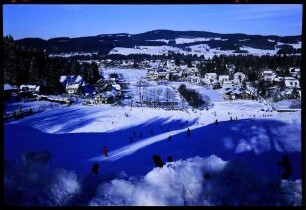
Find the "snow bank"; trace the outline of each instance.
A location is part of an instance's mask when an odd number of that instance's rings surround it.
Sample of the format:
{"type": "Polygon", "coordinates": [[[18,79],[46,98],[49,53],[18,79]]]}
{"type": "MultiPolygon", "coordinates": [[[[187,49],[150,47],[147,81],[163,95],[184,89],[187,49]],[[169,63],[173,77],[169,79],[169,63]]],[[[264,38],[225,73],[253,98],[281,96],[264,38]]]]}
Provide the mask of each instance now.
{"type": "Polygon", "coordinates": [[[301,181],[283,181],[279,182],[268,179],[251,171],[243,161],[229,162],[224,161],[214,155],[207,158],[196,157],[165,164],[164,168],[155,168],[145,176],[143,178],[115,179],[107,183],[104,183],[99,186],[96,197],[89,202],[90,206],[110,205],[145,206],[178,206],[189,205],[194,206],[228,205],[232,206],[241,205],[301,205],[301,181]],[[280,192],[286,191],[285,196],[280,192]]]}
{"type": "Polygon", "coordinates": [[[38,175],[43,179],[28,180],[27,177],[37,174],[39,170],[36,168],[30,171],[12,162],[6,162],[4,181],[5,202],[7,205],[52,206],[80,205],[101,206],[117,205],[124,206],[179,206],[188,205],[195,206],[228,205],[232,206],[241,205],[301,205],[302,195],[301,180],[292,181],[282,180],[273,180],[268,178],[249,169],[244,161],[225,161],[214,155],[204,158],[198,156],[184,160],[180,160],[173,162],[168,162],[161,168],[155,168],[143,177],[129,177],[123,172],[117,174],[115,179],[111,180],[99,175],[91,174],[80,177],[74,172],[59,168],[54,170],[50,173],[47,171],[42,172],[38,175]],[[18,176],[8,169],[13,166],[20,171],[18,176]]]}

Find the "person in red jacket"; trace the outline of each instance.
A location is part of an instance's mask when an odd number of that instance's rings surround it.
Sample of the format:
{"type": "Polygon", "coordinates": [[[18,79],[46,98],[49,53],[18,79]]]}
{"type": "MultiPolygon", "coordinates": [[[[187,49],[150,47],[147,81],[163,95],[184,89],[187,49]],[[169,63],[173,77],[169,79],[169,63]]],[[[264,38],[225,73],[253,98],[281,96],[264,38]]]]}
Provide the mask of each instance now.
{"type": "Polygon", "coordinates": [[[105,145],[103,148],[103,152],[106,158],[107,156],[108,158],[108,151],[105,145]]]}

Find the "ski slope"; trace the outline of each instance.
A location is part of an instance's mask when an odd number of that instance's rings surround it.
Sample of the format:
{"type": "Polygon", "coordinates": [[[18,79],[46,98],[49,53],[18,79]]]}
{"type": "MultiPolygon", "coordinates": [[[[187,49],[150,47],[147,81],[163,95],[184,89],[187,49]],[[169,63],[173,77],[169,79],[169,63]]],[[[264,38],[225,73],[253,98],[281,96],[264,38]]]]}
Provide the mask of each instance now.
{"type": "MultiPolygon", "coordinates": [[[[212,90],[185,82],[187,88],[195,89],[201,94],[209,97],[211,106],[206,110],[194,110],[187,106],[185,110],[168,110],[157,108],[104,105],[83,106],[79,103],[70,106],[51,109],[14,121],[4,122],[4,154],[6,173],[4,180],[5,190],[5,201],[14,205],[88,205],[92,206],[109,205],[149,205],[160,206],[205,205],[290,205],[301,205],[302,194],[301,187],[302,170],[301,139],[301,111],[293,112],[271,112],[266,104],[250,100],[241,100],[227,101],[223,100],[221,90],[212,90]],[[50,151],[51,157],[47,169],[35,167],[29,171],[22,167],[22,155],[33,151],[50,151]],[[293,170],[289,180],[280,180],[282,169],[277,163],[284,154],[288,155],[293,170]],[[158,154],[165,163],[164,168],[156,168],[152,159],[153,154],[158,154]],[[99,164],[99,175],[90,174],[94,162],[99,164]],[[108,148],[108,158],[103,155],[103,146],[108,148]],[[188,127],[191,131],[191,137],[186,136],[188,127]],[[173,157],[174,162],[167,161],[169,156],[173,157]],[[171,141],[167,140],[171,134],[171,141]],[[216,119],[219,123],[215,124],[216,119]]],[[[137,81],[146,75],[146,71],[140,70],[107,69],[102,72],[107,77],[111,73],[121,73],[130,83],[130,89],[136,100],[138,96],[137,81]]],[[[172,82],[162,85],[152,82],[148,88],[177,89],[181,82],[172,82]]],[[[44,102],[6,104],[8,111],[20,106],[27,108],[44,104],[44,102]]]]}

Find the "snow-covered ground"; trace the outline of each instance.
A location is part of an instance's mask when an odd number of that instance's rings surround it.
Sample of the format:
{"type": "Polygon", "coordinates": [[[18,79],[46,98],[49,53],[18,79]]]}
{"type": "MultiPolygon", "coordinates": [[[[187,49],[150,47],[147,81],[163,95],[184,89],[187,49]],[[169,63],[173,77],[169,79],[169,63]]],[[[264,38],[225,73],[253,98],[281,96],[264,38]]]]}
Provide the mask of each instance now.
{"type": "Polygon", "coordinates": [[[206,44],[202,44],[200,45],[193,45],[188,47],[192,49],[191,53],[185,50],[179,48],[167,46],[140,46],[141,49],[129,48],[117,47],[112,50],[109,54],[120,54],[124,55],[135,54],[143,54],[158,55],[162,55],[171,51],[178,53],[182,53],[186,55],[195,55],[199,56],[204,55],[206,59],[210,58],[212,60],[213,56],[228,55],[249,54],[261,56],[262,55],[268,55],[266,54],[274,55],[277,53],[278,49],[272,50],[267,50],[257,49],[249,47],[240,47],[241,50],[246,50],[249,52],[247,53],[235,53],[234,54],[235,50],[222,50],[215,48],[211,48],[205,45],[206,44]]]}
{"type": "Polygon", "coordinates": [[[124,55],[135,54],[141,54],[158,55],[162,55],[168,52],[168,51],[181,52],[182,50],[182,49],[174,47],[163,45],[165,46],[140,46],[139,45],[140,49],[119,47],[115,47],[115,48],[111,50],[109,54],[120,54],[124,55]]]}
{"type": "MultiPolygon", "coordinates": [[[[301,205],[301,181],[302,175],[301,162],[301,112],[282,113],[261,111],[269,108],[262,103],[250,100],[223,101],[220,90],[211,90],[187,83],[187,87],[197,89],[201,94],[209,96],[213,106],[206,110],[170,111],[156,108],[121,107],[109,105],[83,106],[79,104],[38,113],[16,121],[6,122],[4,126],[4,157],[7,162],[21,160],[21,155],[30,151],[49,151],[52,156],[49,166],[53,172],[46,188],[40,196],[47,195],[55,200],[46,202],[43,198],[33,201],[28,199],[29,205],[33,202],[42,205],[67,205],[68,198],[91,191],[83,205],[253,205],[259,201],[258,205],[301,205]],[[293,170],[289,181],[279,181],[283,170],[277,163],[284,154],[288,155],[293,170]],[[156,168],[151,157],[157,153],[165,163],[170,155],[175,162],[166,164],[163,168],[156,168]],[[100,176],[90,175],[93,163],[99,163],[100,176]],[[87,192],[82,187],[83,182],[93,185],[87,192]],[[109,149],[108,158],[103,155],[103,145],[109,149]],[[191,136],[187,137],[187,128],[191,129],[191,136]],[[218,125],[213,123],[217,119],[218,125]],[[171,134],[171,141],[167,140],[171,134]],[[77,177],[84,177],[80,181],[77,177]],[[132,136],[133,142],[129,142],[132,136]],[[231,116],[234,120],[230,121],[231,116]]],[[[16,186],[23,186],[23,194],[33,193],[26,196],[34,198],[33,190],[42,186],[36,183],[25,188],[23,183],[16,176],[22,172],[5,177],[6,197],[14,198],[16,186]]],[[[114,69],[104,70],[104,74],[115,72],[120,73],[134,85],[147,72],[142,70],[131,70],[114,69]]],[[[169,82],[166,88],[178,87],[180,83],[169,82]]],[[[30,175],[32,182],[37,174],[30,175]]]]}
{"type": "Polygon", "coordinates": [[[295,100],[281,100],[283,101],[276,102],[272,102],[273,107],[276,109],[301,109],[301,101],[295,100]]]}

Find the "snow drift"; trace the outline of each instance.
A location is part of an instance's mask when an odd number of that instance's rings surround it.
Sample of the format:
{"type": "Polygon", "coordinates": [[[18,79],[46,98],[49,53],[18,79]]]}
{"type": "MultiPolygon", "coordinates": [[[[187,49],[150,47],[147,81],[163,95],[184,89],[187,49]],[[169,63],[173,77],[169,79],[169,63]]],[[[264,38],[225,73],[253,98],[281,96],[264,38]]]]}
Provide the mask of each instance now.
{"type": "MultiPolygon", "coordinates": [[[[302,195],[301,180],[290,181],[284,180],[275,180],[256,173],[249,168],[245,162],[241,160],[233,161],[225,161],[214,155],[204,158],[198,156],[184,160],[180,160],[173,162],[168,162],[161,168],[155,168],[144,176],[134,176],[128,177],[123,171],[117,174],[115,177],[90,174],[83,176],[79,176],[74,172],[59,168],[49,172],[46,162],[43,166],[38,159],[39,164],[32,163],[36,167],[29,167],[29,160],[26,168],[20,163],[10,161],[6,161],[5,165],[4,188],[6,205],[40,206],[44,205],[51,206],[81,205],[100,206],[118,205],[123,206],[181,206],[185,205],[198,206],[217,206],[224,205],[228,206],[249,205],[263,206],[270,205],[275,205],[279,206],[288,205],[302,205],[302,195]]],[[[41,157],[45,158],[45,155],[35,155],[36,158],[41,157]]]]}

